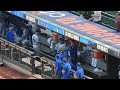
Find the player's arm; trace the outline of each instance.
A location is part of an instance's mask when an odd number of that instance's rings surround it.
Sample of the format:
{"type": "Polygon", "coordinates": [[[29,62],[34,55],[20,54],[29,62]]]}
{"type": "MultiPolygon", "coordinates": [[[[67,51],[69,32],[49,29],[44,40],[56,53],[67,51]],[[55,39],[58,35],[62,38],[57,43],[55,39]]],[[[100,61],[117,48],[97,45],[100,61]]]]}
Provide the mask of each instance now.
{"type": "Polygon", "coordinates": [[[62,70],[62,74],[66,73],[65,72],[65,70],[62,70]]]}
{"type": "Polygon", "coordinates": [[[76,71],[74,75],[74,78],[77,79],[78,79],[78,72],[76,71]]]}
{"type": "Polygon", "coordinates": [[[58,67],[55,68],[55,72],[54,76],[56,76],[56,74],[58,71],[58,67]]]}
{"type": "Polygon", "coordinates": [[[65,74],[66,68],[67,67],[63,67],[62,74],[65,74]]]}
{"type": "Polygon", "coordinates": [[[54,75],[55,77],[58,70],[58,64],[59,63],[55,62],[55,71],[54,75]]]}

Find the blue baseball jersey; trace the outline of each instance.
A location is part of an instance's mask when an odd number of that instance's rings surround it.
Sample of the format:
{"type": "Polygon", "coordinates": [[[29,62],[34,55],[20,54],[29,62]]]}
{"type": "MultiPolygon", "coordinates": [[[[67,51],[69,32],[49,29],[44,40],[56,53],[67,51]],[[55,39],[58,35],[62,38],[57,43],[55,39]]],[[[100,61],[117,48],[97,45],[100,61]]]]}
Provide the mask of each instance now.
{"type": "Polygon", "coordinates": [[[63,75],[63,79],[70,79],[70,64],[69,63],[65,63],[67,64],[63,65],[63,69],[65,72],[63,75]]]}
{"type": "Polygon", "coordinates": [[[64,54],[59,54],[60,61],[61,59],[62,61],[64,57],[65,58],[66,56],[66,58],[68,57],[64,54]]]}
{"type": "Polygon", "coordinates": [[[58,70],[56,74],[58,75],[56,76],[62,76],[62,61],[58,59],[58,60],[55,61],[55,68],[58,67],[58,70]]]}
{"type": "Polygon", "coordinates": [[[81,68],[77,70],[75,74],[78,78],[79,79],[83,79],[84,74],[84,70],[81,68]]]}

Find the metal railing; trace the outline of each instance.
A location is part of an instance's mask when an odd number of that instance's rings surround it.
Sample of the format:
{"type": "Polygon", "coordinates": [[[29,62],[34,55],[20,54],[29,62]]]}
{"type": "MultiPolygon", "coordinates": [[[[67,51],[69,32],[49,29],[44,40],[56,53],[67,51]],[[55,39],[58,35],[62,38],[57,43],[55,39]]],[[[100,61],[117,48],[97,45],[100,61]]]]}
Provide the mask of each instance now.
{"type": "Polygon", "coordinates": [[[115,15],[112,15],[106,12],[103,12],[102,10],[102,14],[112,18],[112,19],[115,18],[115,15]]]}
{"type": "MultiPolygon", "coordinates": [[[[42,64],[41,67],[41,73],[42,77],[45,77],[43,78],[47,77],[48,80],[48,76],[50,80],[51,79],[55,76],[53,76],[54,74],[54,62],[47,58],[43,57],[41,59],[42,64]],[[45,70],[44,65],[45,64],[46,64],[51,67],[48,68],[51,68],[50,72],[50,76],[46,75],[44,71],[45,70]]],[[[76,71],[71,69],[70,77],[71,76],[72,76],[72,79],[74,79],[74,76],[73,78],[72,74],[76,72],[76,71]]],[[[83,79],[94,79],[90,77],[86,75],[85,74],[83,79]]]]}
{"type": "MultiPolygon", "coordinates": [[[[35,66],[34,61],[35,63],[33,56],[34,53],[24,48],[19,46],[4,39],[0,38],[0,57],[2,58],[7,58],[9,62],[10,61],[16,61],[12,63],[17,64],[18,62],[19,65],[23,65],[29,67],[32,71],[32,73],[35,73],[34,69],[35,71],[35,66]],[[28,61],[27,62],[23,61],[23,58],[30,58],[26,60],[28,61]]],[[[7,59],[3,59],[5,60],[7,59]]]]}
{"type": "MultiPolygon", "coordinates": [[[[33,48],[29,48],[31,49],[31,51],[22,47],[19,46],[4,39],[0,38],[0,42],[2,47],[0,49],[0,54],[2,58],[6,57],[12,60],[14,60],[20,64],[22,64],[30,68],[31,69],[33,74],[37,73],[41,75],[44,78],[49,79],[53,79],[54,75],[53,77],[54,73],[54,64],[53,66],[55,59],[55,58],[41,51],[38,52],[37,50],[36,52],[40,53],[40,56],[35,56],[34,55],[33,48]],[[30,60],[26,62],[22,59],[27,57],[28,58],[29,56],[29,59],[26,60],[30,60]],[[40,64],[36,66],[36,62],[40,64]],[[15,57],[16,55],[17,59],[13,57],[15,57]],[[36,57],[40,58],[38,59],[36,59],[36,57]]],[[[85,75],[84,75],[84,79],[93,79],[89,77],[85,75]]],[[[75,71],[71,69],[71,73],[75,73],[75,71]]]]}

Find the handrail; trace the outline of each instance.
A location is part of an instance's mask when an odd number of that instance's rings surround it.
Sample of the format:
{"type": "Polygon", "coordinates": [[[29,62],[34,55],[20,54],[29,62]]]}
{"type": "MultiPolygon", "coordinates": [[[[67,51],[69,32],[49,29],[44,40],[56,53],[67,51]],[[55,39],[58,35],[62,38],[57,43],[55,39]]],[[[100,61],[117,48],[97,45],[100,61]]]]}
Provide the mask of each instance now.
{"type": "Polygon", "coordinates": [[[31,56],[32,54],[33,56],[34,52],[32,52],[26,49],[15,44],[8,41],[4,39],[0,38],[0,42],[4,42],[8,44],[10,46],[15,48],[16,49],[22,51],[20,52],[24,52],[31,56]]]}
{"type": "Polygon", "coordinates": [[[113,18],[115,18],[115,15],[112,15],[106,12],[103,12],[102,10],[102,14],[107,15],[113,18]]]}
{"type": "Polygon", "coordinates": [[[80,16],[83,15],[79,13],[74,11],[70,11],[68,12],[76,14],[80,16]]]}
{"type": "Polygon", "coordinates": [[[6,36],[2,34],[0,34],[0,36],[4,37],[5,39],[6,37],[6,36]]]}
{"type": "MultiPolygon", "coordinates": [[[[34,51],[41,54],[45,56],[50,58],[51,59],[55,60],[55,58],[41,51],[34,51]]],[[[29,47],[28,49],[35,50],[33,48],[29,47]]]]}
{"type": "MultiPolygon", "coordinates": [[[[0,38],[0,42],[4,42],[8,44],[9,46],[13,47],[18,50],[21,50],[21,52],[24,52],[30,55],[30,56],[34,54],[34,53],[26,49],[15,44],[8,41],[4,39],[0,38]]],[[[48,57],[48,58],[53,60],[46,60],[47,58],[42,57],[41,61],[48,64],[52,66],[54,65],[54,63],[53,65],[54,61],[51,61],[56,59],[40,51],[36,51],[39,52],[40,54],[44,54],[43,55],[48,57]]],[[[93,79],[89,77],[85,75],[84,74],[84,78],[91,79],[93,79]]],[[[71,69],[71,73],[72,71],[74,74],[75,71],[71,69]]],[[[33,48],[29,48],[32,49],[33,51],[33,48]]]]}
{"type": "MultiPolygon", "coordinates": [[[[41,56],[41,60],[45,63],[49,63],[47,64],[52,65],[54,66],[53,61],[48,60],[50,61],[46,60],[46,58],[42,57],[41,56]]],[[[86,75],[84,75],[84,78],[87,79],[94,79],[86,75]]],[[[72,69],[71,68],[71,72],[75,73],[76,71],[72,69]]]]}
{"type": "MultiPolygon", "coordinates": [[[[26,49],[15,44],[8,41],[4,39],[0,38],[0,42],[4,42],[11,46],[12,47],[14,47],[16,49],[21,50],[21,52],[26,52],[28,55],[28,52],[30,56],[33,55],[33,52],[30,51],[26,49]]],[[[53,66],[54,61],[50,60],[51,59],[55,60],[56,59],[40,51],[39,52],[39,53],[44,55],[48,57],[49,59],[49,60],[46,58],[42,58],[41,61],[50,65],[53,66]]],[[[89,76],[84,75],[84,78],[91,79],[93,78],[87,77],[89,76]]],[[[75,71],[71,69],[72,72],[76,72],[75,71]]],[[[32,48],[31,47],[31,49],[32,49],[32,48]]]]}
{"type": "MultiPolygon", "coordinates": [[[[111,19],[115,18],[115,15],[112,15],[108,13],[102,11],[103,16],[104,15],[108,15],[109,16],[113,18],[111,19]]],[[[70,11],[68,12],[76,14],[80,16],[81,14],[75,11],[70,11]]]]}
{"type": "MultiPolygon", "coordinates": [[[[89,79],[94,79],[86,75],[84,75],[84,78],[89,79]]],[[[76,71],[72,69],[71,68],[71,72],[75,73],[76,71]]]]}

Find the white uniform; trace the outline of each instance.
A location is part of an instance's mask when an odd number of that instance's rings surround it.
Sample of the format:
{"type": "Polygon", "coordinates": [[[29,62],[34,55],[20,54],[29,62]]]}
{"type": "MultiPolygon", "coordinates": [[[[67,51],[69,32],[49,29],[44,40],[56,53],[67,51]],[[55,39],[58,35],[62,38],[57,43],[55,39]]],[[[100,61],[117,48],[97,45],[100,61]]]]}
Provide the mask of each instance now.
{"type": "Polygon", "coordinates": [[[28,31],[24,29],[23,32],[23,41],[21,42],[24,48],[25,47],[27,46],[30,45],[30,40],[28,40],[26,35],[28,32],[28,31]]]}
{"type": "Polygon", "coordinates": [[[48,44],[50,44],[52,40],[51,36],[50,38],[47,39],[48,44]]]}
{"type": "Polygon", "coordinates": [[[55,45],[55,51],[56,49],[58,54],[60,52],[58,51],[60,47],[62,44],[61,43],[57,43],[59,44],[55,45]]]}
{"type": "MultiPolygon", "coordinates": [[[[34,34],[32,37],[33,49],[36,51],[40,51],[40,39],[38,35],[34,34]]],[[[39,53],[38,52],[34,52],[36,53],[34,54],[39,56],[39,53]]]]}
{"type": "Polygon", "coordinates": [[[64,44],[61,44],[58,49],[59,54],[61,51],[64,51],[64,54],[67,55],[68,55],[69,46],[65,46],[64,44]]]}
{"type": "Polygon", "coordinates": [[[47,41],[50,45],[50,47],[52,50],[53,52],[55,48],[55,43],[51,37],[47,39],[47,41]]]}

